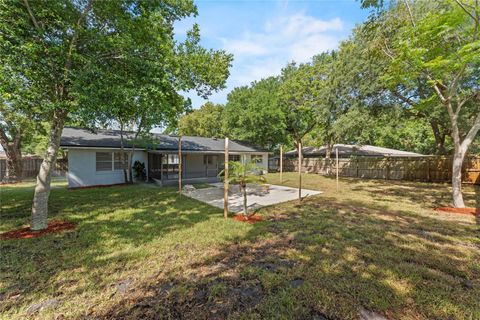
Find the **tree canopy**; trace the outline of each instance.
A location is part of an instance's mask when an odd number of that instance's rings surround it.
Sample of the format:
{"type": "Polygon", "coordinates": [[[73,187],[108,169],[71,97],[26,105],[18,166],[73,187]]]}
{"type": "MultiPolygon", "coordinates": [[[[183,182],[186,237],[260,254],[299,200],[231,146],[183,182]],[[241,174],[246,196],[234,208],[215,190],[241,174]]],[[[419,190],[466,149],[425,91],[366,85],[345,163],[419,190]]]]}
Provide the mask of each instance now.
{"type": "Polygon", "coordinates": [[[137,121],[142,118],[146,121],[145,128],[176,117],[187,105],[178,92],[192,90],[205,97],[224,86],[232,56],[224,52],[205,49],[200,44],[199,26],[194,25],[183,42],[175,41],[173,25],[175,21],[197,14],[197,10],[192,1],[128,0],[115,1],[69,0],[41,2],[0,0],[0,63],[28,89],[23,91],[22,100],[40,107],[39,112],[47,122],[50,131],[45,156],[38,177],[32,209],[32,229],[42,229],[46,227],[51,170],[56,161],[62,129],[66,122],[72,119],[78,122],[95,125],[99,119],[111,119],[119,121],[137,121]]]}
{"type": "Polygon", "coordinates": [[[224,134],[222,126],[224,106],[208,102],[196,110],[194,110],[182,116],[178,122],[178,134],[183,135],[198,136],[223,138],[224,134]]]}

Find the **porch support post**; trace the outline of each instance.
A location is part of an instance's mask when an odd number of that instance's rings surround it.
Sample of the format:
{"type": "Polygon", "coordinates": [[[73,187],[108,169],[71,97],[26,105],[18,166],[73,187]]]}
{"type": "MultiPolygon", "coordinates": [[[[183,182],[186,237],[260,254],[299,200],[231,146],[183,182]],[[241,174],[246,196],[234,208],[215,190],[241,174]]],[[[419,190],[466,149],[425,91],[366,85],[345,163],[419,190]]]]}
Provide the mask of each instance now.
{"type": "Polygon", "coordinates": [[[182,151],[181,140],[181,136],[179,137],[178,146],[178,165],[179,163],[178,172],[178,180],[179,194],[182,195],[182,151]]]}
{"type": "Polygon", "coordinates": [[[298,142],[298,182],[299,186],[298,191],[298,199],[300,203],[302,198],[301,196],[302,192],[301,193],[302,187],[302,147],[302,143],[300,142],[298,142]]]}
{"type": "Polygon", "coordinates": [[[229,154],[229,139],[225,137],[225,142],[224,163],[224,218],[227,219],[228,215],[228,194],[229,184],[228,180],[229,170],[228,166],[229,154]]]}
{"type": "Polygon", "coordinates": [[[283,145],[280,145],[280,183],[283,183],[283,145]]]}

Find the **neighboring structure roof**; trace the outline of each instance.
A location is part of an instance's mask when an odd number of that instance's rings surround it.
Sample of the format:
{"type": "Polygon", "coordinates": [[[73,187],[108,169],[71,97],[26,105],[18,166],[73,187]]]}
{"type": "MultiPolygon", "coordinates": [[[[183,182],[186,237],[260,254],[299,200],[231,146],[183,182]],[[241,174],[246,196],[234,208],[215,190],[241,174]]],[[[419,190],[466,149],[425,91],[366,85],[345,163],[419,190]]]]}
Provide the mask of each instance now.
{"type": "Polygon", "coordinates": [[[6,154],[4,150],[0,150],[0,158],[6,158],[6,154]]]}
{"type": "MultiPolygon", "coordinates": [[[[86,129],[67,127],[63,131],[60,144],[64,148],[73,147],[108,148],[120,148],[121,144],[120,130],[98,130],[94,132],[86,129]]],[[[215,151],[224,152],[224,139],[210,138],[190,136],[181,136],[182,151],[207,152],[215,151]]],[[[178,145],[179,137],[161,134],[152,133],[151,139],[152,143],[148,147],[149,149],[167,151],[171,151],[178,150],[178,145]]],[[[229,151],[234,152],[267,152],[243,142],[235,141],[229,141],[229,151]]],[[[128,141],[133,139],[134,133],[128,132],[124,137],[126,149],[132,146],[128,141]]],[[[135,148],[144,148],[144,146],[137,144],[135,148]]]]}
{"type": "MultiPolygon", "coordinates": [[[[331,157],[335,156],[336,149],[338,149],[339,157],[344,158],[352,156],[392,157],[415,157],[422,156],[422,154],[387,148],[368,145],[359,145],[335,144],[332,149],[331,157]]],[[[325,157],[326,153],[326,148],[327,147],[323,146],[318,148],[312,147],[306,147],[302,148],[302,152],[303,156],[310,157],[325,157]]],[[[297,157],[298,155],[297,150],[292,150],[285,153],[285,157],[297,157]]]]}

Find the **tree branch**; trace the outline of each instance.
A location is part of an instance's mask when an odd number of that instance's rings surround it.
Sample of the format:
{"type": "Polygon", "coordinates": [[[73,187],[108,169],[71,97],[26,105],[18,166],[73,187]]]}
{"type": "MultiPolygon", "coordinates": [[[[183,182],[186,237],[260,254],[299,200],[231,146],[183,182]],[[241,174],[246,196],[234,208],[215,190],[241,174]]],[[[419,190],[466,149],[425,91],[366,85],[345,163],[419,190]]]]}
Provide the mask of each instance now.
{"type": "Polygon", "coordinates": [[[409,14],[410,20],[412,24],[413,27],[416,28],[416,26],[413,16],[410,5],[409,6],[408,0],[404,0],[404,2],[407,8],[409,14]]]}
{"type": "Polygon", "coordinates": [[[66,60],[65,64],[64,79],[64,83],[66,80],[68,71],[70,70],[71,66],[71,59],[72,53],[77,41],[78,37],[78,32],[81,23],[91,9],[93,4],[93,0],[89,0],[83,11],[78,19],[76,23],[75,30],[71,41],[70,42],[66,60]]]}
{"type": "Polygon", "coordinates": [[[26,7],[30,17],[35,27],[38,31],[41,31],[42,29],[35,17],[31,8],[29,4],[28,0],[23,0],[24,4],[26,7]]]}
{"type": "Polygon", "coordinates": [[[466,8],[467,4],[465,4],[459,1],[460,0],[455,0],[456,3],[460,6],[462,10],[466,13],[475,21],[477,21],[476,17],[466,8]]]}
{"type": "Polygon", "coordinates": [[[466,144],[468,146],[473,140],[479,131],[480,129],[480,111],[477,115],[473,125],[465,137],[462,143],[462,145],[466,144]]]}

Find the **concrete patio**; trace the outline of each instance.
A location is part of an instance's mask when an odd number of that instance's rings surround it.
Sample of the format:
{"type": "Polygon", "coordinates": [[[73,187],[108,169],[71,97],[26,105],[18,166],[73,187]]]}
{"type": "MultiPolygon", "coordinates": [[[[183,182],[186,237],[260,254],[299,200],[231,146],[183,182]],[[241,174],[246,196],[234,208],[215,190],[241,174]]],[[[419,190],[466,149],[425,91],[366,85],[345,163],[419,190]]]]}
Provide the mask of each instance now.
{"type": "MultiPolygon", "coordinates": [[[[248,210],[251,211],[262,207],[293,200],[298,199],[298,189],[294,188],[276,185],[253,185],[247,187],[247,192],[248,210]]],[[[186,191],[184,194],[190,197],[219,208],[223,208],[223,193],[224,195],[223,183],[212,183],[210,188],[203,188],[186,191]]],[[[233,185],[229,187],[229,211],[233,213],[241,212],[243,209],[243,197],[237,185],[233,185]]],[[[319,191],[306,189],[302,189],[302,197],[310,196],[323,193],[319,191]]]]}

